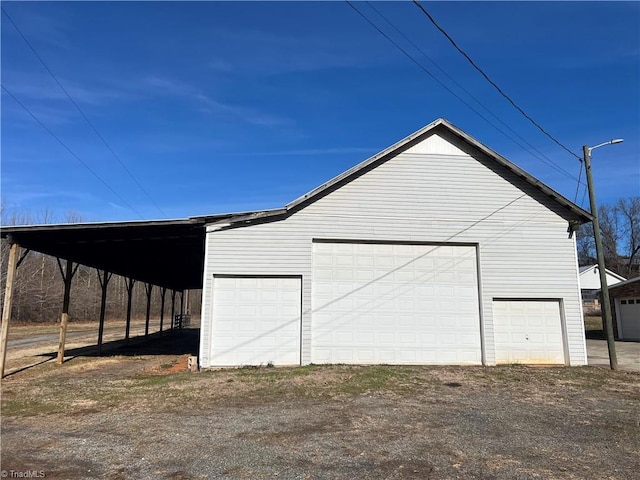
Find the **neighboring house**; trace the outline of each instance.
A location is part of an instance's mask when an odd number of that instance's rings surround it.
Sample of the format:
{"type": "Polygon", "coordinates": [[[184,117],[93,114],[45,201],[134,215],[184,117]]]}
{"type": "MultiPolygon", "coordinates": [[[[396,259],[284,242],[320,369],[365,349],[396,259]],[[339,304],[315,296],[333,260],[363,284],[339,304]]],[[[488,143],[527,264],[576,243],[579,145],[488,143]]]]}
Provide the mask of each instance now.
{"type": "Polygon", "coordinates": [[[586,365],[586,354],[574,230],[591,219],[588,213],[445,120],[438,120],[280,209],[234,215],[208,225],[206,234],[200,350],[201,367],[267,364],[292,365],[315,363],[380,364],[471,364],[530,363],[586,365]]]}
{"type": "MultiPolygon", "coordinates": [[[[598,265],[592,265],[588,266],[584,266],[579,268],[579,279],[583,305],[586,310],[590,310],[599,309],[599,292],[601,288],[599,270],[598,265]]],[[[626,280],[625,278],[605,268],[606,273],[607,285],[611,286],[626,280]]]]}
{"type": "Polygon", "coordinates": [[[615,338],[622,340],[640,340],[640,276],[623,282],[618,283],[609,289],[610,300],[615,338]]]}

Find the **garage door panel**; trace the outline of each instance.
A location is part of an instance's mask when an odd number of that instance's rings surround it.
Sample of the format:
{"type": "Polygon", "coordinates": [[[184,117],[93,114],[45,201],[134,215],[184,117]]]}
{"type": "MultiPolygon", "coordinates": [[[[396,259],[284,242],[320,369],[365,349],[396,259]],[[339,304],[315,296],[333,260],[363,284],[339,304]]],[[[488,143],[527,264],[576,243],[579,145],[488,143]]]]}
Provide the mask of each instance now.
{"type": "Polygon", "coordinates": [[[496,352],[496,362],[500,364],[518,363],[529,364],[564,364],[565,360],[560,305],[559,300],[493,300],[494,339],[496,352]]]}
{"type": "Polygon", "coordinates": [[[640,298],[628,298],[616,299],[617,315],[619,316],[620,336],[621,339],[630,340],[640,340],[640,298]]]}
{"type": "Polygon", "coordinates": [[[211,340],[211,365],[218,366],[267,364],[268,363],[287,365],[300,363],[301,291],[301,278],[251,277],[215,277],[213,284],[213,316],[211,340]]]}
{"type": "Polygon", "coordinates": [[[315,243],[312,298],[311,361],[319,363],[481,363],[480,331],[475,247],[410,245],[315,243]],[[349,344],[348,337],[339,332],[352,331],[354,340],[349,344]],[[450,353],[432,354],[434,350],[449,349],[450,353]],[[351,265],[352,275],[347,275],[345,267],[351,265]],[[352,256],[350,262],[343,257],[347,252],[352,256]],[[363,337],[362,332],[374,332],[363,337]]]}

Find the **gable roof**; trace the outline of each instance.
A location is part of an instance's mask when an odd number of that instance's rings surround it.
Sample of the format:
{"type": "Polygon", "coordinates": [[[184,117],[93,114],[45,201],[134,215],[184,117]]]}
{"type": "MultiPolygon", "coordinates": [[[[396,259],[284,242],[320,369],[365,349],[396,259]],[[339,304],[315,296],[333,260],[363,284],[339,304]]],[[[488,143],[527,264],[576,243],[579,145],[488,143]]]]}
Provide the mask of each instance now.
{"type": "MultiPolygon", "coordinates": [[[[583,274],[587,274],[598,267],[597,263],[596,265],[588,265],[579,267],[579,273],[581,277],[583,274]]],[[[605,268],[605,272],[609,275],[621,281],[621,282],[626,281],[626,278],[610,270],[605,268]]]]}
{"type": "Polygon", "coordinates": [[[443,118],[439,118],[403,139],[316,188],[294,200],[282,208],[238,214],[220,221],[210,223],[208,229],[210,231],[235,226],[243,226],[258,222],[280,220],[315,201],[328,193],[358,177],[370,169],[390,159],[438,129],[443,129],[452,134],[502,167],[512,172],[524,181],[541,192],[561,208],[559,210],[571,224],[578,225],[592,221],[592,215],[499,154],[466,133],[443,118]]]}

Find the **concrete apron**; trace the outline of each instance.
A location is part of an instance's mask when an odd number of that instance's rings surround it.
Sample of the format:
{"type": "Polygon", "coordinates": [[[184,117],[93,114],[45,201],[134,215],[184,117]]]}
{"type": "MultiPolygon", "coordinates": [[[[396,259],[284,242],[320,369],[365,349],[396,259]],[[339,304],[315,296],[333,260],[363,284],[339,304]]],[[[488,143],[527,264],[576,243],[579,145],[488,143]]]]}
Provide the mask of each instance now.
{"type": "MultiPolygon", "coordinates": [[[[615,342],[619,370],[632,371],[640,371],[640,342],[615,342]]],[[[593,366],[600,366],[609,367],[609,358],[606,340],[586,339],[587,347],[588,365],[593,366]]]]}

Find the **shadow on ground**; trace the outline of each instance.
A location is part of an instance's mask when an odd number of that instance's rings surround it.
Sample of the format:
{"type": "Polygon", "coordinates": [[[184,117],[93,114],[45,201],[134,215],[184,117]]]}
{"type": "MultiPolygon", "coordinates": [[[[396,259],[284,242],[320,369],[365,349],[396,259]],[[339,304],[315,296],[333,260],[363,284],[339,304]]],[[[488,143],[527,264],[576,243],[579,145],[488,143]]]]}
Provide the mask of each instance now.
{"type": "MultiPolygon", "coordinates": [[[[126,356],[155,355],[181,355],[185,354],[198,355],[200,328],[183,328],[150,334],[133,337],[128,340],[123,339],[103,343],[102,352],[98,353],[97,345],[93,345],[65,350],[65,361],[79,357],[103,357],[126,356]]],[[[54,351],[39,354],[35,358],[41,359],[34,363],[10,372],[4,376],[8,377],[55,359],[58,351],[54,351]]]]}
{"type": "Polygon", "coordinates": [[[587,330],[585,331],[585,335],[587,339],[593,339],[600,340],[605,339],[604,332],[602,329],[600,330],[587,330]]]}

